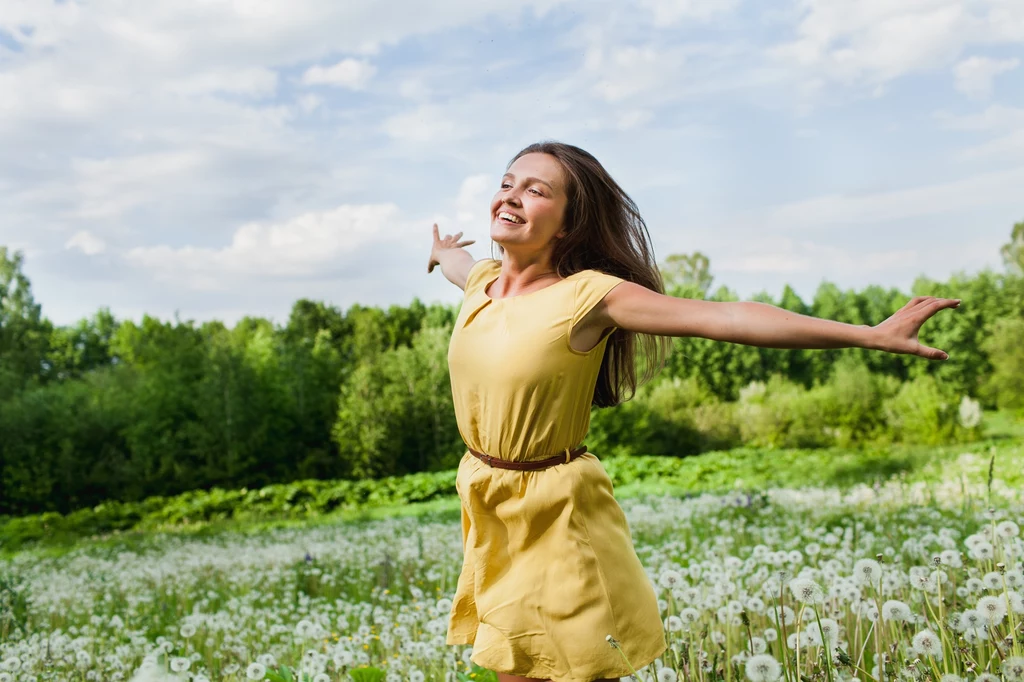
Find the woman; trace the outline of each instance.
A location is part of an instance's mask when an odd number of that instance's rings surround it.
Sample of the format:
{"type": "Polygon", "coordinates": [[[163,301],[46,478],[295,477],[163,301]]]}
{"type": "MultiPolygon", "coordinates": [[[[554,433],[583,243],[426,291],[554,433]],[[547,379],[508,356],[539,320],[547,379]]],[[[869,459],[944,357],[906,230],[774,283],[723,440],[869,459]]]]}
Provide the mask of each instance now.
{"type": "Polygon", "coordinates": [[[597,458],[580,446],[587,431],[591,405],[612,406],[631,396],[636,386],[634,342],[644,343],[645,380],[661,367],[671,336],[693,336],[764,347],[814,349],[860,347],[945,360],[945,352],[920,345],[917,330],[937,311],[959,305],[959,300],[918,297],[876,328],[811,318],[761,303],[688,300],[665,295],[645,225],[632,201],[591,154],[567,144],[543,143],[529,146],[513,158],[490,205],[491,237],[500,247],[503,259],[474,261],[458,234],[441,239],[436,224],[428,273],[438,264],[447,278],[466,292],[452,335],[448,355],[457,423],[469,449],[460,462],[456,484],[462,504],[464,561],[453,601],[447,643],[473,645],[472,661],[498,673],[499,682],[587,682],[628,676],[629,668],[605,638],[612,635],[634,668],[642,668],[664,653],[666,646],[654,590],[635,553],[625,517],[613,496],[611,482],[597,458]]]}

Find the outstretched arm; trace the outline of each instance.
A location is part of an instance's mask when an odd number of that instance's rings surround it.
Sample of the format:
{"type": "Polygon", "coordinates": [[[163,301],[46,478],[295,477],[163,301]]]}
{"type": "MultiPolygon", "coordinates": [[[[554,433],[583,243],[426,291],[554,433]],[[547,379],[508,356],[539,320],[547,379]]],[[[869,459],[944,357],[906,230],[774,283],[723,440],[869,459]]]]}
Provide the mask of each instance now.
{"type": "Polygon", "coordinates": [[[940,310],[959,306],[960,300],[917,296],[887,320],[876,326],[854,325],[797,314],[771,305],[754,302],[716,302],[686,299],[663,295],[631,282],[624,282],[610,291],[594,311],[596,325],[613,326],[641,333],[671,336],[691,336],[761,347],[792,349],[820,349],[856,347],[913,355],[943,361],[949,356],[941,350],[924,346],[918,340],[918,333],[923,323],[940,310]]]}
{"type": "Polygon", "coordinates": [[[428,273],[431,273],[436,265],[440,265],[443,273],[446,278],[461,289],[465,289],[468,274],[476,260],[463,247],[473,244],[475,240],[458,241],[463,233],[459,232],[455,235],[446,235],[444,239],[440,238],[436,222],[433,226],[433,245],[428,263],[428,273]]]}

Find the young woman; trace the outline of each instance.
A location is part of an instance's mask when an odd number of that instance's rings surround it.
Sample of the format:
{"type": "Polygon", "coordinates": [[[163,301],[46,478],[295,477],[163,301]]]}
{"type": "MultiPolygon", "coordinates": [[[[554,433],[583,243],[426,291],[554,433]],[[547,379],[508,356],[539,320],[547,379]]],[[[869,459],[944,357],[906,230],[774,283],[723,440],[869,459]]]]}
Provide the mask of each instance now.
{"type": "Polygon", "coordinates": [[[916,337],[923,323],[941,309],[958,306],[959,300],[918,297],[875,328],[812,318],[761,303],[688,300],[665,295],[647,230],[636,206],[593,156],[574,146],[554,142],[531,145],[513,158],[490,205],[490,235],[502,253],[501,260],[473,260],[459,234],[441,239],[436,224],[428,271],[438,264],[447,278],[466,292],[452,335],[448,355],[457,423],[468,450],[460,462],[456,484],[461,501],[464,560],[453,601],[447,643],[473,645],[472,661],[498,673],[499,682],[587,682],[624,677],[630,670],[605,638],[612,635],[637,670],[664,654],[666,643],[654,591],[634,550],[625,516],[612,494],[612,485],[599,460],[581,445],[588,429],[591,405],[612,406],[631,396],[636,386],[635,343],[640,340],[649,379],[662,365],[672,336],[693,336],[763,347],[814,349],[860,347],[945,360],[945,352],[920,345],[916,337]]]}

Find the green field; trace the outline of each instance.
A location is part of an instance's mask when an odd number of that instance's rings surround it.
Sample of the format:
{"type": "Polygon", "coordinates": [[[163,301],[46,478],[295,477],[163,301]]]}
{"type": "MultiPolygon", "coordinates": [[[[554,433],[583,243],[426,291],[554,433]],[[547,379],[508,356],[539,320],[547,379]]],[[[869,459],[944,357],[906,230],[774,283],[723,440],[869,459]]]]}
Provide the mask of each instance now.
{"type": "MultiPolygon", "coordinates": [[[[635,545],[660,598],[669,648],[663,658],[636,674],[643,680],[775,680],[826,682],[878,679],[878,651],[891,655],[881,668],[886,679],[1019,681],[1023,616],[1024,443],[1019,422],[996,415],[985,440],[956,447],[850,451],[737,450],[688,458],[606,459],[634,535],[635,545]]],[[[411,495],[394,481],[368,503],[319,515],[300,505],[254,507],[249,515],[203,518],[201,497],[189,497],[194,519],[157,522],[155,516],[117,533],[21,540],[0,559],[0,682],[19,680],[385,680],[484,680],[493,674],[471,664],[468,648],[444,645],[448,610],[462,559],[457,497],[438,493],[426,502],[393,504],[388,497],[411,495]]],[[[6,524],[26,532],[31,519],[6,524]]],[[[186,504],[172,497],[162,507],[186,504]]],[[[603,640],[607,633],[580,633],[603,640]]]]}

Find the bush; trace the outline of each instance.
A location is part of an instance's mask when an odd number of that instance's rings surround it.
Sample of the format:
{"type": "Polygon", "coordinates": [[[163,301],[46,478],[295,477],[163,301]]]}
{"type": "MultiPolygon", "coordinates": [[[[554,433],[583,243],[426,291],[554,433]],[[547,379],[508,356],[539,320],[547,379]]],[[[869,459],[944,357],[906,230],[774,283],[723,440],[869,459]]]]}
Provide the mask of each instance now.
{"type": "Polygon", "coordinates": [[[982,346],[993,366],[993,370],[982,383],[981,394],[986,399],[1000,408],[1014,410],[1024,414],[1024,335],[1024,318],[1002,318],[992,325],[990,335],[982,346]]]}
{"type": "Polygon", "coordinates": [[[936,444],[966,441],[976,437],[980,432],[980,419],[971,429],[960,424],[960,408],[963,401],[948,387],[929,375],[923,375],[903,384],[896,395],[886,401],[884,408],[888,428],[894,440],[924,444],[936,444]]]}

